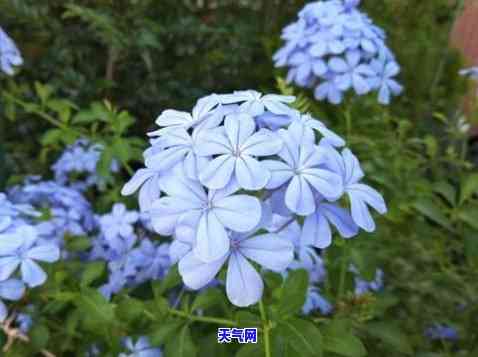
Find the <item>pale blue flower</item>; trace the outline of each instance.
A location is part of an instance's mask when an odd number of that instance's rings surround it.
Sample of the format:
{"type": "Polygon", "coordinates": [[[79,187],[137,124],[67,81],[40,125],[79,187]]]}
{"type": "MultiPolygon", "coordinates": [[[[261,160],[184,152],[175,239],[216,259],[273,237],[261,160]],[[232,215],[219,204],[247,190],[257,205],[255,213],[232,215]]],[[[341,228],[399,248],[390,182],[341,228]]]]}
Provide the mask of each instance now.
{"type": "Polygon", "coordinates": [[[360,51],[347,51],[344,59],[337,57],[332,57],[329,61],[329,68],[333,71],[338,74],[335,80],[339,89],[345,91],[352,87],[358,95],[363,95],[369,92],[371,88],[369,81],[375,74],[372,68],[368,65],[364,64],[360,64],[361,56],[360,51]]]}
{"type": "Polygon", "coordinates": [[[381,269],[377,269],[375,275],[374,279],[372,281],[368,281],[364,279],[358,275],[358,271],[354,267],[351,270],[356,274],[355,281],[355,294],[359,296],[364,294],[368,292],[378,292],[382,290],[384,286],[384,273],[381,269]]]}
{"type": "Polygon", "coordinates": [[[158,233],[168,235],[173,234],[177,221],[182,217],[189,216],[193,218],[197,225],[196,233],[197,243],[195,250],[198,255],[206,261],[213,261],[224,255],[229,250],[229,239],[225,228],[238,232],[247,232],[256,226],[261,216],[261,205],[257,198],[246,195],[232,195],[235,190],[210,190],[207,194],[199,182],[178,178],[177,183],[172,183],[164,189],[171,196],[165,196],[154,202],[151,212],[153,226],[158,233]]]}
{"type": "Polygon", "coordinates": [[[293,258],[293,247],[291,243],[272,234],[263,234],[258,236],[246,235],[231,235],[229,252],[217,260],[207,263],[199,259],[193,251],[186,254],[179,262],[179,271],[186,286],[196,290],[205,286],[214,279],[223,265],[228,261],[228,265],[226,281],[226,292],[229,300],[236,306],[245,307],[256,303],[260,300],[263,290],[263,282],[260,274],[256,271],[247,258],[270,270],[280,272],[284,270],[291,262],[293,258]]]}
{"type": "Polygon", "coordinates": [[[10,75],[14,75],[14,66],[19,66],[23,64],[23,60],[21,55],[15,44],[11,38],[0,28],[0,68],[5,74],[10,75]]]}
{"type": "Polygon", "coordinates": [[[120,353],[118,357],[162,357],[162,353],[160,348],[156,348],[151,346],[149,339],[145,336],[140,336],[135,343],[132,337],[127,337],[123,342],[124,347],[128,350],[126,351],[128,352],[120,353]]]}
{"type": "Polygon", "coordinates": [[[258,161],[257,157],[274,155],[281,150],[283,144],[279,137],[273,132],[262,130],[255,132],[256,125],[252,117],[248,114],[240,114],[227,116],[224,123],[224,130],[211,130],[204,134],[197,152],[200,156],[218,155],[199,172],[199,178],[202,184],[211,189],[222,189],[235,179],[240,187],[249,190],[257,190],[265,187],[270,178],[270,172],[258,161]]]}
{"type": "Polygon", "coordinates": [[[118,237],[126,238],[132,235],[134,230],[133,228],[134,224],[138,221],[139,217],[138,212],[134,211],[128,211],[123,203],[118,203],[113,206],[111,213],[103,215],[100,219],[100,223],[101,229],[105,237],[109,241],[111,241],[118,237]]]}
{"type": "Polygon", "coordinates": [[[443,340],[456,341],[460,338],[459,337],[458,331],[454,328],[450,326],[445,325],[436,323],[430,327],[425,330],[425,336],[432,340],[443,340]]]}
{"type": "Polygon", "coordinates": [[[379,90],[379,95],[378,100],[381,104],[390,105],[391,95],[399,95],[403,91],[403,87],[392,77],[396,76],[400,72],[400,68],[397,63],[392,61],[387,63],[383,61],[379,60],[374,60],[370,63],[372,68],[375,72],[376,76],[371,79],[371,85],[379,90]]]}
{"type": "Polygon", "coordinates": [[[156,125],[163,127],[163,128],[147,134],[151,136],[161,136],[173,130],[180,129],[187,130],[202,123],[204,121],[214,116],[213,110],[220,102],[218,96],[214,94],[202,98],[200,98],[191,113],[180,111],[170,109],[163,111],[156,121],[156,125]]]}
{"type": "Polygon", "coordinates": [[[2,322],[8,317],[8,312],[7,308],[4,303],[1,299],[12,301],[20,300],[24,294],[25,290],[25,287],[22,281],[17,279],[11,279],[7,280],[0,281],[0,322],[2,322]]]}
{"type": "Polygon", "coordinates": [[[231,94],[227,94],[219,95],[218,97],[221,103],[226,104],[233,104],[241,102],[239,109],[240,112],[244,112],[254,117],[264,114],[266,110],[277,115],[286,115],[290,113],[291,109],[287,104],[291,103],[295,101],[295,97],[282,95],[271,94],[263,95],[262,93],[252,90],[247,90],[245,91],[236,91],[231,94]]]}
{"type": "Polygon", "coordinates": [[[285,193],[285,203],[290,210],[300,215],[308,215],[312,213],[316,210],[316,205],[314,197],[314,192],[320,193],[329,199],[335,200],[342,195],[342,179],[336,174],[321,165],[325,163],[325,156],[320,148],[303,140],[303,133],[300,126],[295,127],[291,126],[288,131],[280,129],[279,133],[284,143],[284,147],[278,155],[283,161],[267,160],[262,162],[271,172],[271,178],[265,188],[271,189],[275,189],[287,183],[287,189],[285,193]]]}
{"type": "Polygon", "coordinates": [[[36,262],[37,261],[47,262],[51,263],[57,261],[60,257],[60,251],[56,245],[40,241],[34,228],[30,226],[22,226],[12,233],[4,234],[0,235],[0,281],[7,279],[20,267],[22,280],[30,287],[35,287],[43,284],[47,278],[46,274],[36,262]]]}
{"type": "Polygon", "coordinates": [[[333,148],[327,151],[329,158],[329,165],[334,172],[340,173],[343,179],[344,191],[347,195],[350,201],[351,207],[351,214],[354,221],[358,226],[368,232],[375,231],[375,223],[369,211],[368,206],[373,207],[379,214],[385,214],[387,210],[383,197],[373,188],[360,182],[364,176],[358,160],[349,149],[344,149],[341,156],[333,148]]]}
{"type": "MultiPolygon", "coordinates": [[[[79,139],[73,144],[67,147],[57,161],[51,167],[54,172],[56,182],[64,186],[68,186],[82,191],[94,185],[99,187],[103,187],[105,183],[103,178],[97,174],[96,167],[104,148],[101,144],[92,144],[88,139],[79,139]],[[74,177],[81,175],[85,177],[74,177]]],[[[117,161],[113,160],[110,167],[112,172],[119,172],[119,166],[117,161]]]]}
{"type": "Polygon", "coordinates": [[[315,310],[319,310],[323,315],[327,315],[331,313],[333,309],[333,307],[327,299],[323,297],[320,291],[317,287],[309,287],[308,292],[307,290],[306,300],[303,307],[302,306],[302,311],[304,315],[308,315],[315,310]]]}

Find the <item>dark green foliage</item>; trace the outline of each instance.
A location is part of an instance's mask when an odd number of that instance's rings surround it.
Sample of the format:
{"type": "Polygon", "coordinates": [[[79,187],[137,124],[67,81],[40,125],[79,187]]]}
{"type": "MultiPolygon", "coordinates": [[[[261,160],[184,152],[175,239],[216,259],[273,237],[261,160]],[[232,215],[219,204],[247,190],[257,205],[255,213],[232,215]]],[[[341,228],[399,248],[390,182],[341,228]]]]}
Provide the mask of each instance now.
{"type": "MultiPolygon", "coordinates": [[[[308,275],[299,269],[284,279],[278,274],[265,272],[264,308],[235,309],[226,299],[223,286],[197,293],[181,290],[179,272],[173,268],[164,280],[119,293],[108,303],[97,290],[98,282],[105,277],[104,263],[78,264],[62,262],[50,266],[48,284],[30,291],[18,307],[35,302],[34,327],[29,334],[30,343],[15,341],[6,356],[32,356],[46,348],[57,356],[82,356],[94,342],[105,352],[101,356],[118,356],[122,337],[148,335],[154,345],[161,346],[166,357],[221,356],[253,357],[264,356],[265,331],[269,334],[272,356],[436,356],[478,356],[478,290],[478,177],[468,136],[459,130],[460,106],[467,82],[456,74],[463,64],[459,54],[447,47],[449,32],[460,2],[444,0],[411,0],[363,1],[363,6],[373,20],[387,31],[390,45],[403,69],[400,78],[406,90],[390,107],[379,106],[373,94],[362,98],[349,98],[339,107],[313,101],[310,92],[286,86],[282,70],[274,70],[271,55],[280,46],[280,28],[294,20],[304,0],[225,1],[147,0],[94,0],[74,1],[52,0],[4,0],[0,2],[0,23],[18,43],[26,62],[15,78],[0,77],[0,191],[31,174],[50,175],[49,167],[66,145],[84,136],[106,147],[96,170],[106,178],[106,186],[89,198],[99,213],[110,209],[112,203],[124,200],[118,193],[134,167],[139,166],[146,132],[154,126],[154,119],[164,108],[189,109],[198,97],[209,93],[251,88],[297,95],[296,108],[313,113],[345,138],[360,158],[368,181],[380,188],[388,205],[388,214],[377,220],[377,232],[346,241],[337,238],[324,255],[328,273],[322,293],[335,305],[332,316],[300,315],[306,292],[308,275]],[[342,269],[352,262],[364,277],[372,278],[378,266],[385,271],[385,292],[357,297],[353,293],[353,275],[342,269]],[[216,344],[217,328],[229,325],[260,328],[258,345],[216,344]],[[460,339],[455,343],[443,341],[430,342],[422,335],[425,328],[436,322],[448,324],[458,329],[460,339]],[[119,161],[122,171],[113,176],[109,169],[112,159],[119,161]],[[171,308],[169,299],[182,295],[181,302],[171,308]]],[[[79,253],[90,247],[87,236],[67,240],[68,249],[79,253]]],[[[1,333],[1,346],[7,338],[1,333]]]]}

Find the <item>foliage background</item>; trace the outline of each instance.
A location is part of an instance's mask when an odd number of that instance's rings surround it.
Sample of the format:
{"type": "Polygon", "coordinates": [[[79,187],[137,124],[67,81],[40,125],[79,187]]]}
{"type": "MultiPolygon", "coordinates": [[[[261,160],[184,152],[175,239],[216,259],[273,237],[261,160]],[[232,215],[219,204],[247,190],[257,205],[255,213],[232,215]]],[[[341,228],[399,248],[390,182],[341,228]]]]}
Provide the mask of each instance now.
{"type": "MultiPolygon", "coordinates": [[[[305,2],[297,0],[160,0],[93,0],[73,1],[51,0],[0,0],[0,24],[15,40],[24,56],[25,64],[14,78],[1,77],[0,134],[0,188],[18,182],[27,174],[49,175],[49,167],[66,145],[85,134],[107,147],[97,170],[107,177],[110,159],[117,158],[123,165],[122,176],[110,177],[105,192],[96,192],[97,209],[104,212],[114,202],[122,200],[118,191],[129,176],[128,171],[139,165],[146,131],[153,127],[156,116],[166,108],[189,110],[197,98],[209,93],[252,88],[267,92],[276,91],[298,94],[300,108],[309,110],[328,123],[333,130],[345,136],[362,161],[369,180],[380,187],[389,206],[389,214],[378,221],[378,234],[363,234],[350,244],[351,258],[364,275],[370,276],[379,265],[385,272],[386,291],[357,302],[351,293],[352,277],[348,277],[349,292],[335,300],[337,312],[330,320],[316,316],[320,329],[342,324],[363,342],[370,356],[478,356],[478,204],[476,194],[478,187],[473,141],[459,129],[460,107],[468,83],[456,74],[462,66],[460,55],[448,48],[449,31],[462,3],[446,0],[407,0],[363,1],[363,9],[389,34],[389,43],[402,67],[401,80],[406,90],[390,107],[379,107],[374,97],[348,98],[345,104],[335,107],[313,101],[309,93],[296,90],[276,81],[283,73],[274,69],[270,56],[280,44],[279,34],[282,27],[293,20],[305,2]],[[450,324],[459,331],[460,339],[456,343],[426,340],[422,331],[435,322],[450,324]],[[119,115],[127,118],[125,127],[111,128],[119,115]],[[53,126],[48,117],[60,125],[53,126]]],[[[39,343],[67,356],[97,337],[85,323],[80,337],[49,328],[46,340],[39,343]],[[56,346],[55,341],[66,337],[70,345],[56,346]]],[[[182,343],[189,345],[186,355],[230,356],[233,352],[219,349],[205,332],[214,334],[214,328],[184,332],[182,343]]],[[[341,263],[340,242],[326,253],[331,297],[335,295],[338,270],[341,263]]],[[[113,330],[117,335],[149,328],[141,325],[127,308],[117,316],[123,327],[113,330]]],[[[352,348],[349,352],[328,350],[325,355],[355,355],[352,348]]],[[[232,316],[236,312],[213,307],[213,313],[232,316]]],[[[111,306],[106,305],[106,317],[113,320],[111,306]]],[[[101,317],[95,316],[93,325],[103,324],[101,317]]],[[[162,330],[159,320],[153,330],[162,330]]],[[[33,354],[19,349],[19,355],[33,354]]],[[[167,343],[166,336],[157,339],[167,343]]]]}

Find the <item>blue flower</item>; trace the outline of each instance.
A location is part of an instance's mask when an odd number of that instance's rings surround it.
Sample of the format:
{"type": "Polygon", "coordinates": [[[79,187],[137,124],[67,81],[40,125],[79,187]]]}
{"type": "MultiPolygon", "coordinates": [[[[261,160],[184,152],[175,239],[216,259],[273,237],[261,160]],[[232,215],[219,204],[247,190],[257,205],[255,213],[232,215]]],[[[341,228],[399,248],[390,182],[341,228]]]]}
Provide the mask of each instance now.
{"type": "Polygon", "coordinates": [[[360,182],[364,175],[359,162],[355,155],[348,149],[344,149],[341,156],[335,150],[331,149],[327,151],[329,156],[329,164],[333,171],[342,175],[344,191],[350,200],[351,208],[351,214],[354,221],[358,226],[368,232],[375,231],[375,223],[369,211],[368,205],[372,207],[381,214],[385,214],[387,210],[383,197],[373,188],[360,182]]]}
{"type": "Polygon", "coordinates": [[[285,104],[292,103],[295,99],[295,97],[289,96],[270,94],[264,95],[259,92],[251,90],[244,91],[236,91],[231,94],[218,95],[218,98],[222,104],[234,104],[240,102],[242,102],[239,107],[239,112],[245,112],[254,117],[264,114],[266,110],[277,115],[286,115],[291,112],[291,108],[285,104]]]}
{"type": "Polygon", "coordinates": [[[134,230],[133,225],[138,221],[139,217],[138,212],[134,211],[128,211],[123,203],[118,203],[113,206],[111,213],[103,215],[100,219],[100,223],[101,229],[105,237],[108,241],[112,241],[118,237],[126,238],[132,235],[134,230]]]}
{"type": "Polygon", "coordinates": [[[317,287],[309,287],[306,296],[306,300],[302,309],[303,315],[307,315],[314,311],[318,309],[323,315],[327,315],[331,313],[333,309],[333,307],[327,299],[323,297],[320,291],[317,287]]]}
{"type": "Polygon", "coordinates": [[[251,116],[247,114],[240,114],[227,116],[224,123],[224,132],[220,130],[209,131],[203,135],[201,144],[196,151],[201,156],[218,156],[206,165],[199,175],[200,182],[211,189],[221,189],[225,187],[235,178],[240,187],[249,190],[256,190],[264,188],[270,178],[270,173],[255,157],[274,155],[282,149],[282,141],[275,133],[263,130],[254,133],[256,124],[251,116]]]}
{"type": "Polygon", "coordinates": [[[272,234],[255,235],[233,235],[230,239],[230,249],[228,253],[214,261],[206,263],[199,259],[193,251],[186,254],[179,262],[179,271],[186,286],[196,290],[205,286],[214,279],[223,265],[228,261],[228,265],[226,281],[226,292],[229,300],[236,306],[244,307],[257,303],[262,296],[263,286],[262,278],[247,259],[248,258],[268,269],[279,272],[283,271],[291,262],[293,258],[293,247],[291,243],[272,234]]]}
{"type": "Polygon", "coordinates": [[[20,53],[15,44],[9,36],[0,27],[0,69],[8,75],[14,75],[14,66],[18,66],[23,64],[23,60],[20,53]]]}
{"type": "MultiPolygon", "coordinates": [[[[57,161],[51,167],[55,175],[55,180],[58,184],[74,188],[82,191],[94,185],[99,187],[103,187],[105,183],[103,178],[97,174],[96,167],[99,160],[104,149],[102,145],[90,143],[87,139],[79,139],[73,144],[67,147],[57,161]],[[74,177],[82,174],[87,176],[83,179],[76,179],[74,177]]],[[[110,167],[112,172],[116,172],[120,169],[116,160],[113,160],[110,167]]]]}
{"type": "Polygon", "coordinates": [[[50,243],[40,241],[34,228],[30,226],[21,226],[13,233],[0,235],[0,281],[9,278],[16,270],[20,265],[22,280],[30,287],[35,287],[43,284],[47,278],[46,274],[35,261],[42,261],[51,263],[57,261],[60,257],[60,252],[57,246],[50,243]]]}
{"type": "Polygon", "coordinates": [[[120,353],[118,357],[162,357],[161,349],[157,348],[151,346],[149,339],[145,336],[140,336],[135,343],[131,337],[127,337],[123,342],[124,347],[127,349],[127,353],[120,353]]]}
{"type": "Polygon", "coordinates": [[[332,57],[329,61],[329,68],[337,74],[335,80],[339,89],[345,91],[352,87],[359,96],[367,93],[371,90],[369,79],[376,74],[368,64],[360,64],[361,55],[359,51],[347,51],[344,59],[337,57],[332,57]]]}
{"type": "Polygon", "coordinates": [[[459,338],[458,332],[455,328],[442,324],[435,323],[435,324],[431,326],[425,330],[425,336],[432,340],[442,340],[457,341],[459,338]]]}
{"type": "Polygon", "coordinates": [[[0,281],[0,322],[4,321],[8,315],[7,308],[1,299],[13,301],[20,300],[25,292],[25,287],[22,281],[15,279],[6,280],[0,281]]]}
{"type": "Polygon", "coordinates": [[[299,12],[299,20],[283,29],[282,39],[286,40],[284,46],[276,52],[273,58],[277,67],[288,67],[287,80],[305,88],[315,87],[314,96],[319,100],[327,100],[335,105],[342,102],[344,95],[349,89],[353,89],[357,95],[364,95],[374,89],[379,90],[379,102],[383,104],[389,104],[391,95],[399,95],[403,88],[392,78],[400,72],[392,53],[385,44],[385,34],[380,28],[376,27],[366,15],[358,10],[359,0],[347,0],[343,1],[330,0],[309,3],[299,12]],[[383,62],[382,66],[373,65],[374,60],[383,62]]]}
{"type": "Polygon", "coordinates": [[[377,269],[375,275],[374,279],[372,281],[368,281],[359,276],[358,272],[356,268],[352,266],[350,270],[356,275],[355,280],[355,294],[359,296],[364,294],[368,292],[377,292],[382,290],[384,286],[384,282],[383,281],[384,277],[384,273],[381,269],[377,269]]]}
{"type": "Polygon", "coordinates": [[[238,232],[247,232],[256,226],[261,216],[261,205],[257,198],[246,195],[233,195],[234,190],[210,190],[207,194],[198,182],[187,179],[178,179],[176,183],[172,183],[164,190],[171,195],[163,197],[153,203],[151,213],[153,226],[159,234],[172,234],[180,217],[185,219],[189,216],[197,223],[196,234],[197,244],[194,251],[205,261],[213,261],[224,255],[229,250],[229,239],[225,228],[238,232]]]}
{"type": "Polygon", "coordinates": [[[342,180],[337,174],[321,166],[325,161],[325,157],[320,148],[303,140],[303,133],[300,126],[290,126],[288,131],[284,130],[278,131],[284,142],[284,148],[277,155],[284,161],[268,160],[262,162],[271,172],[271,178],[265,188],[271,189],[275,189],[287,183],[287,189],[285,193],[285,203],[290,210],[300,215],[308,215],[312,213],[316,210],[316,205],[314,197],[314,192],[318,192],[330,199],[336,199],[342,195],[342,180]]]}
{"type": "Polygon", "coordinates": [[[391,61],[387,63],[381,60],[373,60],[370,64],[374,71],[375,71],[376,75],[371,81],[371,85],[379,90],[379,95],[378,100],[381,104],[390,105],[391,95],[398,95],[402,92],[403,88],[393,77],[399,73],[400,69],[399,65],[395,62],[391,61]]]}

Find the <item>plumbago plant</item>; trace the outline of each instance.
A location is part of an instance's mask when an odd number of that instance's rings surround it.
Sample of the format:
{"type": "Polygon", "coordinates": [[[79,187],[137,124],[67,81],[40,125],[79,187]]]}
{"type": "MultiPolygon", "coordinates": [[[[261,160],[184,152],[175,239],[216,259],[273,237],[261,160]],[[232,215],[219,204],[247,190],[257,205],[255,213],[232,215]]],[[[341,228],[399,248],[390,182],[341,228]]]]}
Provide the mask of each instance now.
{"type": "MultiPolygon", "coordinates": [[[[262,347],[266,356],[279,355],[281,350],[292,350],[303,355],[319,355],[324,348],[320,331],[310,319],[299,318],[295,315],[301,310],[308,313],[318,308],[324,313],[330,313],[332,306],[322,297],[314,283],[320,279],[322,264],[318,250],[331,246],[333,227],[345,238],[353,238],[362,229],[368,232],[375,231],[375,224],[369,210],[370,206],[383,215],[387,210],[381,194],[362,182],[364,176],[358,160],[345,145],[344,140],[330,130],[321,122],[290,107],[295,97],[260,93],[250,90],[221,95],[214,94],[200,99],[190,113],[173,110],[165,110],[156,121],[160,129],[151,133],[151,147],[144,152],[145,168],[139,169],[121,191],[126,196],[138,190],[140,207],[149,216],[154,230],[162,236],[171,236],[170,256],[172,263],[178,262],[178,270],[186,289],[203,290],[210,286],[225,286],[227,299],[234,305],[241,308],[249,307],[250,312],[239,310],[237,314],[253,325],[260,325],[262,347]],[[266,278],[276,272],[275,285],[266,278]],[[265,290],[278,284],[281,292],[265,290]],[[276,292],[279,305],[273,303],[276,292]],[[287,278],[283,284],[280,276],[287,278]],[[261,317],[254,317],[257,310],[261,317]]],[[[235,327],[242,322],[194,315],[189,319],[235,327]]],[[[362,355],[363,345],[345,329],[341,329],[345,337],[351,339],[349,355],[362,355]]],[[[362,281],[358,291],[364,292],[374,288],[362,281]]],[[[328,349],[337,352],[341,349],[330,342],[328,349]]],[[[329,333],[337,332],[341,327],[334,326],[329,333]]],[[[186,312],[174,312],[181,317],[186,312]]],[[[245,354],[250,348],[241,349],[245,354]]]]}

